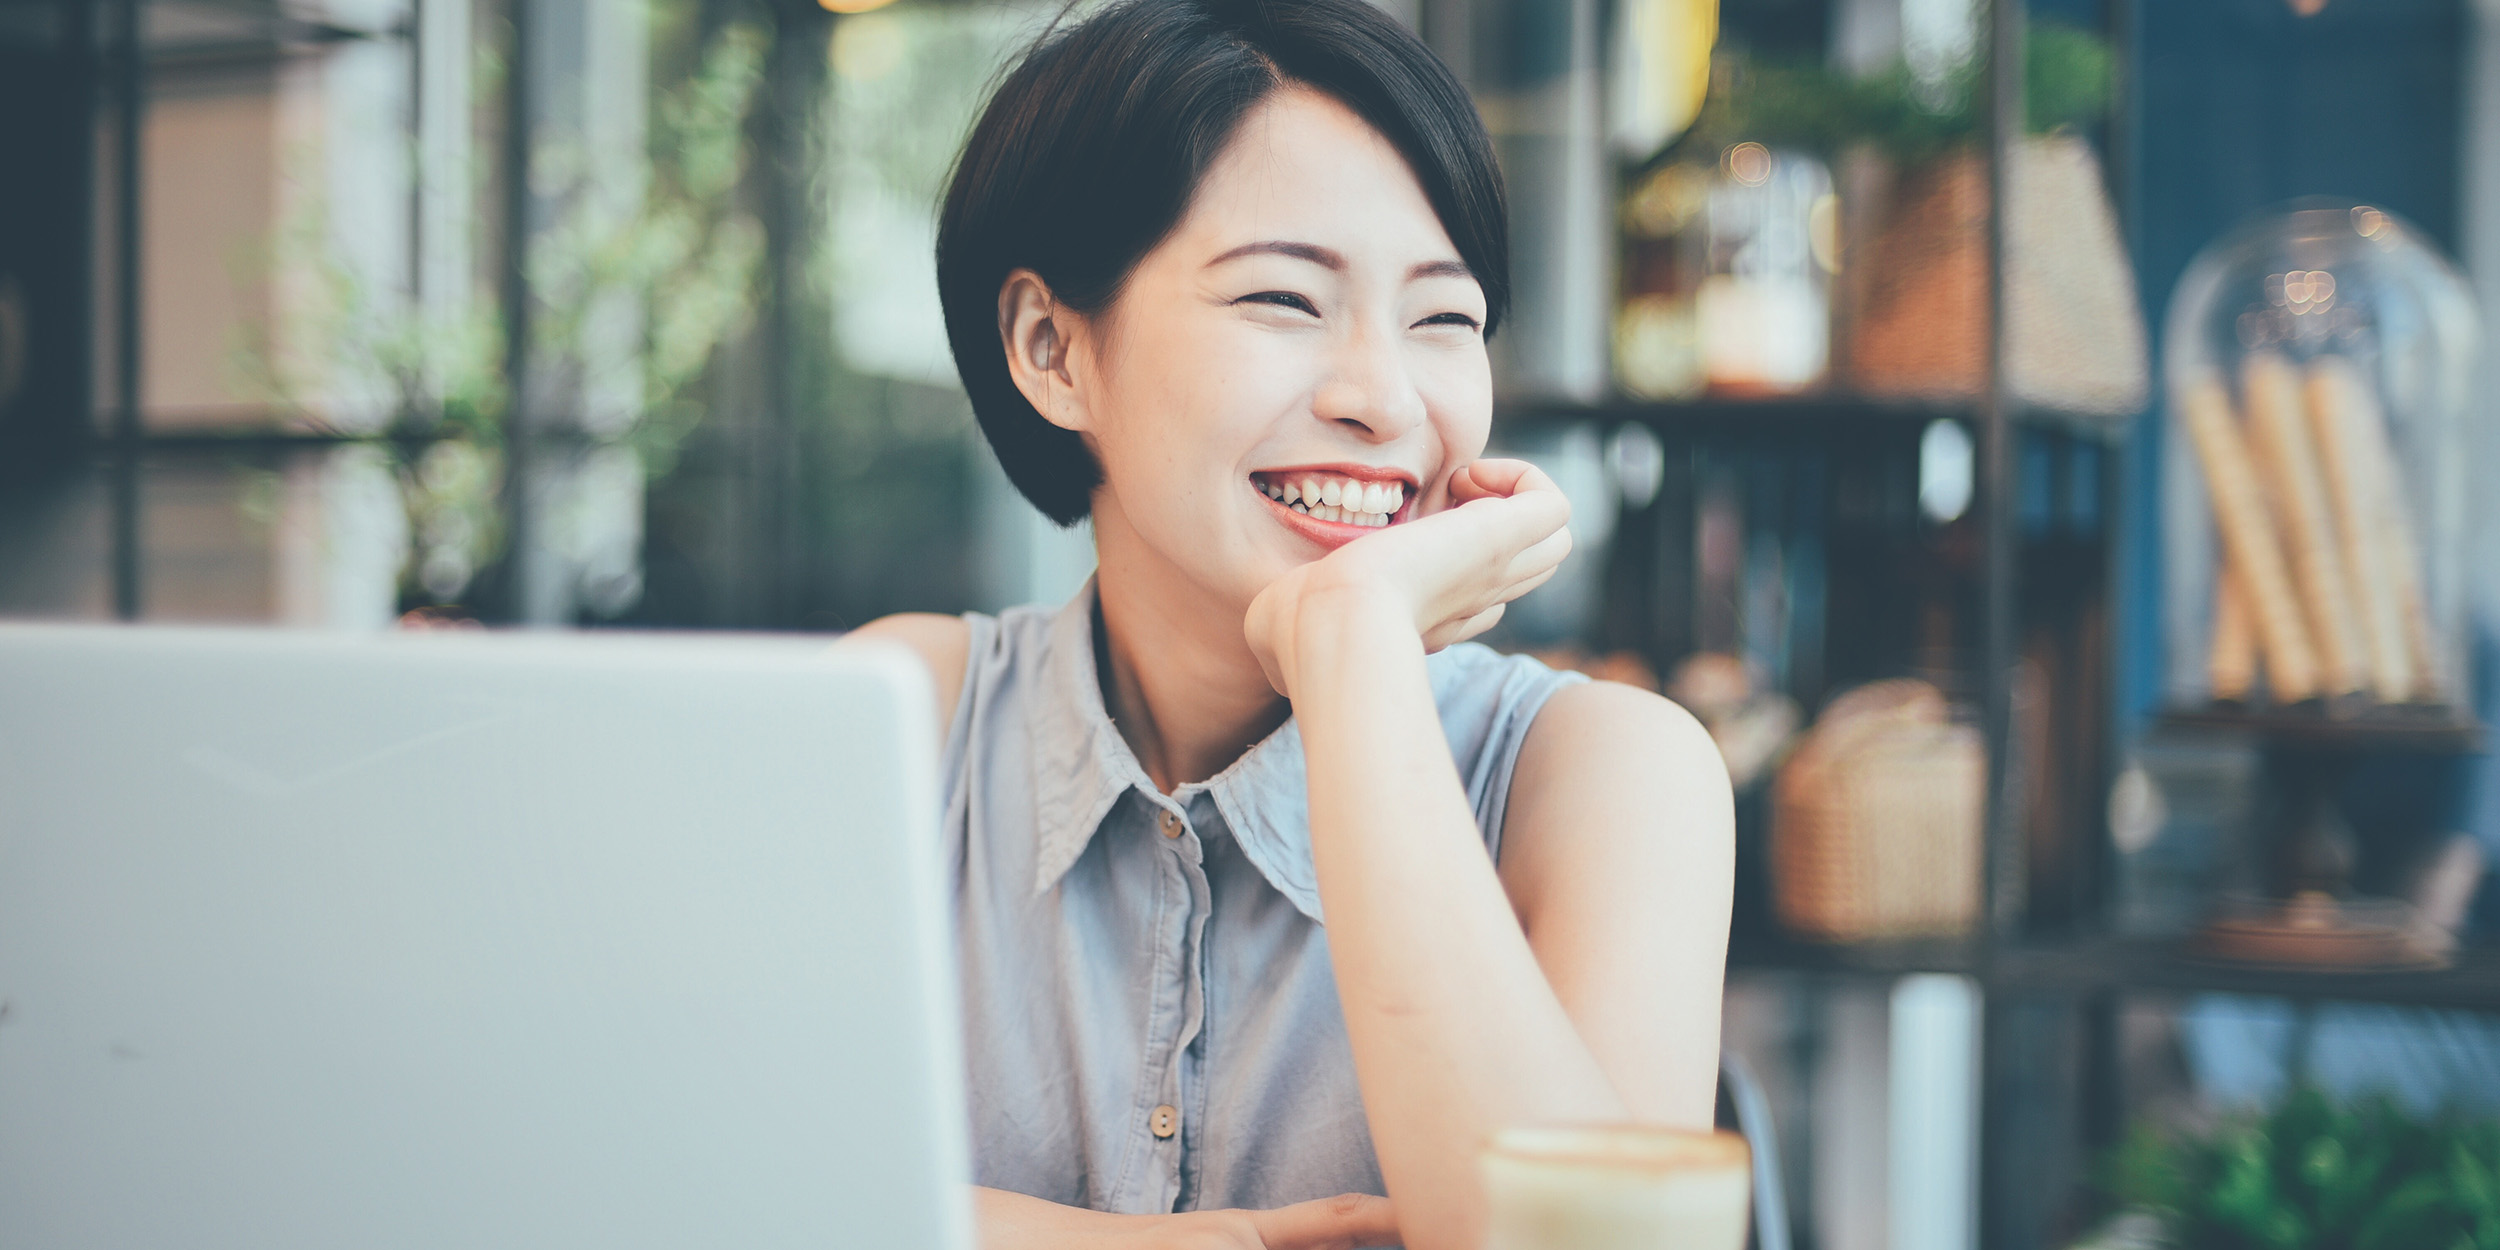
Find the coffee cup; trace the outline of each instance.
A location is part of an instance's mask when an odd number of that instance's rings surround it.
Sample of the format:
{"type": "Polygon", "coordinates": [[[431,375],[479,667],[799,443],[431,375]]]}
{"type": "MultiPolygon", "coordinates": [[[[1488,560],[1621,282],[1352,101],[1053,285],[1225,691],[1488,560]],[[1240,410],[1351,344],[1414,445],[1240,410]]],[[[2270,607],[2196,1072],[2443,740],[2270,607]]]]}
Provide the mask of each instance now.
{"type": "Polygon", "coordinates": [[[1479,1160],[1488,1200],[1488,1250],[1744,1250],[1751,1199],[1750,1148],[1739,1135],[1636,1125],[1518,1127],[1499,1132],[1479,1160]]]}

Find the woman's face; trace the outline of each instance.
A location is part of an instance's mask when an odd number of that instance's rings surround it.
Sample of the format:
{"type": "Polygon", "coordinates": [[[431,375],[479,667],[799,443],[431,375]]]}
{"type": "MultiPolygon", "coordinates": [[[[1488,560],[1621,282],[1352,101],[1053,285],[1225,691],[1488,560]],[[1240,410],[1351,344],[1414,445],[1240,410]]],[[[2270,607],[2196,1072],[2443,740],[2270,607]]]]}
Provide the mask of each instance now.
{"type": "Polygon", "coordinates": [[[1176,231],[1141,261],[1108,314],[1069,335],[1070,417],[1082,424],[1106,477],[1094,498],[1094,523],[1104,560],[1154,556],[1204,591],[1243,606],[1277,576],[1367,533],[1447,506],[1449,474],[1481,454],[1490,426],[1492,389],[1482,332],[1486,300],[1397,149],[1337,100],[1306,88],[1285,87],[1254,110],[1205,176],[1176,231]]]}

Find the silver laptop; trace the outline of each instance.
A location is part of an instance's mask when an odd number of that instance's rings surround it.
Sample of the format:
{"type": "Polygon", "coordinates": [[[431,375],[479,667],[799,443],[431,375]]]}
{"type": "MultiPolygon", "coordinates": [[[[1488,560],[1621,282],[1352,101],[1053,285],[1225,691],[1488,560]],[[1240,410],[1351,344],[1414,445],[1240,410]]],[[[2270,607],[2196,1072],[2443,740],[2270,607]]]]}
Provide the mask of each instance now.
{"type": "Polygon", "coordinates": [[[926,678],[899,652],[829,653],[821,642],[486,635],[376,637],[0,625],[0,1245],[15,1250],[199,1250],[970,1246],[968,1167],[926,678]]]}

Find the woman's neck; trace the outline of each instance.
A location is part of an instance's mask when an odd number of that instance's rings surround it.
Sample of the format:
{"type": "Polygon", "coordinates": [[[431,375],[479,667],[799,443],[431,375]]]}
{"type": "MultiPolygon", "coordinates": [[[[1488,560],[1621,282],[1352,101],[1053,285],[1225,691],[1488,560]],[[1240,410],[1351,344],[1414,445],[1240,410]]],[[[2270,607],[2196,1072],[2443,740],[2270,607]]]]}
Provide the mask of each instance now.
{"type": "Polygon", "coordinates": [[[1218,774],[1290,716],[1290,707],[1272,688],[1243,634],[1243,610],[1190,584],[1142,543],[1132,529],[1097,510],[1096,531],[1099,564],[1094,644],[1105,707],[1152,782],[1165,793],[1218,774]]]}

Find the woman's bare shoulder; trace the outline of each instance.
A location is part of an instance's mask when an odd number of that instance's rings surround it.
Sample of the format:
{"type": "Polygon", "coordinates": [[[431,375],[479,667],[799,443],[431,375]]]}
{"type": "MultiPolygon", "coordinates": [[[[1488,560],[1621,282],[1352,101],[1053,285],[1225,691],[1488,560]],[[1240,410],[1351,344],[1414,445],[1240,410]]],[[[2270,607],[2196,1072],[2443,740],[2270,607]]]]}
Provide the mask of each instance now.
{"type": "Polygon", "coordinates": [[[929,613],[904,613],[882,617],[850,632],[835,644],[836,648],[867,640],[898,644],[917,654],[929,671],[935,695],[939,737],[943,743],[962,691],[969,656],[970,626],[960,617],[929,613]]]}
{"type": "MultiPolygon", "coordinates": [[[[1621,683],[1601,680],[1575,684],[1554,692],[1528,730],[1531,743],[1540,737],[1586,747],[1603,741],[1622,751],[1666,760],[1684,766],[1721,766],[1717,750],[1706,729],[1684,707],[1654,692],[1621,683]]],[[[1586,765],[1595,762],[1573,752],[1548,753],[1557,763],[1586,765]]]]}
{"type": "MultiPolygon", "coordinates": [[[[1724,762],[1707,730],[1685,708],[1653,692],[1598,680],[1558,690],[1535,717],[1514,772],[1511,793],[1511,826],[1547,832],[1527,834],[1541,844],[1554,841],[1552,830],[1607,845],[1609,855],[1622,851],[1627,833],[1680,856],[1732,837],[1731,797],[1724,762]]],[[[1512,837],[1505,835],[1506,863],[1512,837]]]]}

